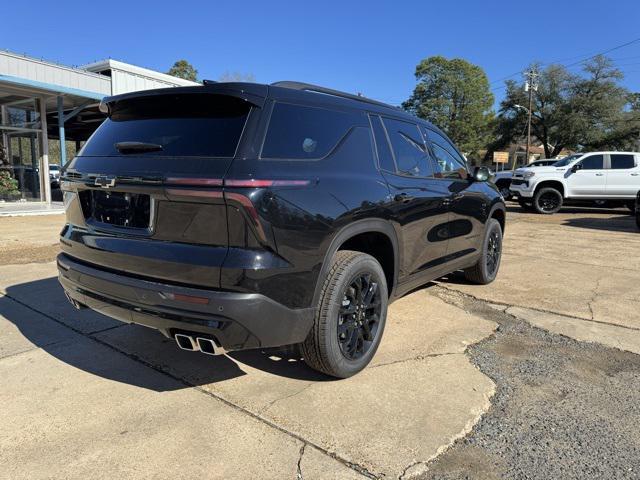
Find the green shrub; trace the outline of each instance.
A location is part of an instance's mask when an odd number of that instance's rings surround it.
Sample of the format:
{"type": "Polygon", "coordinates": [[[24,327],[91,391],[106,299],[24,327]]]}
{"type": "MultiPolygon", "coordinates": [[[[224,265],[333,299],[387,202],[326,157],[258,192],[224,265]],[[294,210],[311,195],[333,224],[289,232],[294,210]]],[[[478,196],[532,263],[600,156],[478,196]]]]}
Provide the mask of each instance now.
{"type": "Polygon", "coordinates": [[[17,180],[14,179],[8,171],[0,171],[0,195],[6,195],[4,196],[14,195],[18,195],[19,193],[17,180]]]}

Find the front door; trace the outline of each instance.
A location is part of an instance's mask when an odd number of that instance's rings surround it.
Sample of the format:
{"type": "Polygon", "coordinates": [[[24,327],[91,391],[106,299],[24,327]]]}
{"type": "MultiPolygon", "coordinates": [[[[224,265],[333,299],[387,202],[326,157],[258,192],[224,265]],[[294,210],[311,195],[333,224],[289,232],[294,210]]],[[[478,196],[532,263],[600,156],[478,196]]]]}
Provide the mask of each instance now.
{"type": "Polygon", "coordinates": [[[483,240],[485,215],[487,210],[487,201],[478,184],[470,181],[465,160],[448,139],[433,129],[423,129],[430,141],[431,148],[437,165],[436,175],[443,188],[448,192],[448,201],[450,209],[448,228],[448,240],[447,260],[454,260],[468,255],[475,254],[482,245],[483,240]]]}
{"type": "Polygon", "coordinates": [[[567,173],[568,196],[575,197],[586,197],[605,196],[606,181],[605,158],[604,154],[594,154],[582,158],[576,165],[579,167],[575,171],[569,170],[567,173]]]}
{"type": "Polygon", "coordinates": [[[610,162],[610,167],[607,171],[606,190],[607,196],[616,197],[625,197],[634,198],[640,190],[640,167],[638,164],[638,155],[633,153],[619,154],[609,154],[610,162]]]}

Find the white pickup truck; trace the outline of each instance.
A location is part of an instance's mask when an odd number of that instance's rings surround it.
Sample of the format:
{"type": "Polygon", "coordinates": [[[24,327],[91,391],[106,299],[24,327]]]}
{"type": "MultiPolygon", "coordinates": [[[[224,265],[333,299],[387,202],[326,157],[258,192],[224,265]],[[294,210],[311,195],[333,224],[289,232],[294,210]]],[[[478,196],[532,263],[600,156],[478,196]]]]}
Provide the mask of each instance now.
{"type": "Polygon", "coordinates": [[[526,209],[535,209],[538,213],[549,214],[557,212],[562,206],[564,201],[593,201],[624,205],[633,209],[634,201],[640,188],[640,153],[630,152],[591,152],[591,153],[571,155],[548,167],[522,168],[515,171],[510,186],[510,194],[526,209]]]}

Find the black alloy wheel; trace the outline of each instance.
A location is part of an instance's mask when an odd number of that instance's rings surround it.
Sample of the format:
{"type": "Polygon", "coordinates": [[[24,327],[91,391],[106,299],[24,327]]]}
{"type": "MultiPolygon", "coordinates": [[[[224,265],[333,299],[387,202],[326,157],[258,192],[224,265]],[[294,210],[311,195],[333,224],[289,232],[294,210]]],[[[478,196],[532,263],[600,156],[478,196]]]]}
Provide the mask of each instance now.
{"type": "Polygon", "coordinates": [[[320,302],[310,331],[306,339],[299,347],[306,363],[312,368],[338,378],[347,378],[357,373],[367,366],[375,354],[383,336],[386,319],[388,300],[388,292],[385,274],[380,264],[374,257],[359,251],[339,250],[334,256],[322,287],[320,302]]]}
{"type": "Polygon", "coordinates": [[[490,233],[487,246],[486,258],[487,272],[493,276],[496,272],[500,262],[501,254],[501,236],[500,231],[495,230],[490,233]]]}
{"type": "Polygon", "coordinates": [[[371,347],[376,337],[380,320],[381,306],[380,291],[376,282],[372,281],[372,276],[368,273],[362,273],[354,277],[345,290],[339,313],[337,332],[338,340],[341,352],[348,360],[354,360],[363,356],[371,347]]]}
{"type": "Polygon", "coordinates": [[[555,188],[548,187],[540,189],[535,195],[534,200],[534,206],[537,212],[543,214],[552,214],[558,212],[562,206],[563,200],[562,194],[555,188]]]}

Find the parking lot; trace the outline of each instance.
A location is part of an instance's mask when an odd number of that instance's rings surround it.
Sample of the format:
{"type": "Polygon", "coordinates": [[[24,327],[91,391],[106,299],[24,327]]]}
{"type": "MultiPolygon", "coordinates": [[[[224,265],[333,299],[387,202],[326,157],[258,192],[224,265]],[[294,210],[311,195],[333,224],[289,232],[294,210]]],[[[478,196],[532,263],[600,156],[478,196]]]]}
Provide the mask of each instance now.
{"type": "Polygon", "coordinates": [[[63,215],[0,218],[0,422],[3,432],[0,438],[1,478],[254,478],[331,479],[370,478],[580,478],[588,474],[602,478],[637,478],[640,474],[640,393],[640,233],[628,211],[568,208],[553,216],[530,215],[512,203],[509,208],[501,270],[495,283],[485,286],[470,285],[455,273],[392,304],[382,344],[371,366],[348,380],[332,380],[313,371],[297,358],[278,352],[243,352],[217,358],[178,350],[174,342],[145,327],[122,324],[92,312],[74,310],[65,299],[56,277],[57,234],[64,221],[63,215]]]}

